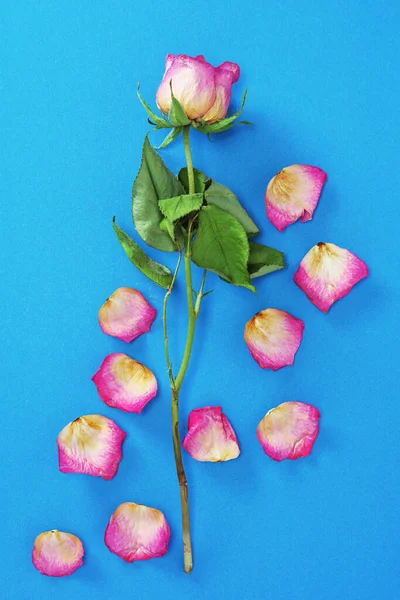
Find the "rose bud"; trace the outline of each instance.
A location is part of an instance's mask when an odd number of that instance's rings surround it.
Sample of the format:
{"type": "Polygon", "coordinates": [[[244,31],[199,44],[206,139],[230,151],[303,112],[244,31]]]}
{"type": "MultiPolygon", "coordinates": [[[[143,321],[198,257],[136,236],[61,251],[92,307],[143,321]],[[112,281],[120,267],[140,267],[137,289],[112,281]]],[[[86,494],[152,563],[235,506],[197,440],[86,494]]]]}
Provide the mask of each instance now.
{"type": "Polygon", "coordinates": [[[142,334],[149,331],[156,315],[156,311],[147,301],[139,291],[130,288],[120,287],[114,292],[100,309],[98,315],[100,327],[104,333],[118,338],[126,342],[130,342],[142,334]]]}
{"type": "Polygon", "coordinates": [[[226,461],[237,458],[240,453],[237,437],[233,429],[226,416],[223,414],[220,406],[195,409],[191,411],[188,421],[188,432],[184,439],[182,444],[184,448],[194,459],[204,462],[219,462],[226,461]]]}
{"type": "Polygon", "coordinates": [[[319,428],[318,422],[320,417],[318,409],[311,405],[300,402],[292,401],[294,402],[286,402],[270,410],[260,422],[257,428],[257,437],[265,453],[271,458],[277,461],[288,459],[292,460],[309,455],[311,451],[318,434],[319,428]]]}
{"type": "Polygon", "coordinates": [[[289,366],[293,365],[295,355],[300,345],[302,338],[304,326],[303,321],[292,316],[288,313],[281,310],[269,308],[257,313],[254,317],[247,322],[245,327],[244,338],[252,357],[254,358],[261,368],[268,368],[275,371],[285,366],[289,366]]]}
{"type": "Polygon", "coordinates": [[[300,218],[302,223],[311,220],[319,199],[322,189],[327,177],[325,172],[317,167],[306,165],[299,165],[295,164],[285,168],[272,178],[267,187],[265,198],[267,217],[271,222],[279,231],[283,231],[285,227],[295,222],[300,218]]]}
{"type": "Polygon", "coordinates": [[[157,393],[157,381],[152,371],[139,362],[134,360],[122,353],[115,353],[107,356],[92,379],[96,386],[101,400],[110,407],[115,407],[127,412],[140,413],[144,407],[157,393]]]}
{"type": "Polygon", "coordinates": [[[57,438],[59,470],[64,473],[72,473],[87,474],[101,477],[106,480],[112,479],[116,474],[122,455],[121,445],[127,435],[112,420],[100,415],[87,415],[78,418],[66,426],[60,433],[57,438]]]}
{"type": "Polygon", "coordinates": [[[234,63],[225,62],[215,68],[206,61],[203,56],[190,57],[186,55],[176,55],[168,54],[166,60],[166,68],[163,78],[156,95],[157,106],[163,113],[168,114],[172,101],[171,88],[174,96],[180,103],[188,118],[192,120],[200,119],[208,123],[212,123],[225,117],[227,112],[231,96],[231,87],[240,77],[240,67],[234,63]]]}
{"type": "Polygon", "coordinates": [[[72,534],[63,532],[56,530],[44,532],[36,537],[32,554],[32,562],[35,568],[42,574],[47,576],[58,577],[66,576],[71,574],[83,564],[82,558],[84,554],[83,546],[79,538],[72,534]]]}
{"type": "Polygon", "coordinates": [[[133,562],[139,560],[147,560],[163,556],[167,552],[170,535],[170,529],[162,512],[156,509],[130,502],[126,502],[120,505],[112,515],[105,533],[105,543],[109,550],[127,562],[133,562]]]}
{"type": "Polygon", "coordinates": [[[334,302],[346,296],[351,290],[354,285],[368,275],[368,266],[360,259],[349,251],[333,244],[320,242],[309,251],[302,260],[294,278],[296,284],[307,296],[312,303],[322,311],[326,313],[334,302]]]}

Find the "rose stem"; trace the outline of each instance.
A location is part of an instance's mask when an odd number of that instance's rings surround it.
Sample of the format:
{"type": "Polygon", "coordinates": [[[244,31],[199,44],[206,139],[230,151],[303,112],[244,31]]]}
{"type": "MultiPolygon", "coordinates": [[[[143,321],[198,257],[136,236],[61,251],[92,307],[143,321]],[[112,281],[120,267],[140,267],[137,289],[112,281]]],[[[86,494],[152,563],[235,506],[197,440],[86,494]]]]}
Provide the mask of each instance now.
{"type": "MultiPolygon", "coordinates": [[[[203,290],[206,272],[204,271],[200,289],[194,305],[191,268],[191,232],[194,219],[193,218],[188,227],[188,238],[184,253],[184,264],[186,284],[186,291],[188,314],[188,325],[186,342],[182,362],[176,378],[172,374],[172,368],[169,357],[168,342],[166,323],[166,304],[173,287],[180,264],[181,254],[179,257],[178,262],[171,285],[165,297],[164,304],[164,338],[167,363],[172,393],[172,432],[173,444],[177,475],[180,488],[180,492],[182,516],[182,526],[184,557],[184,573],[190,573],[193,566],[192,549],[191,545],[188,491],[188,485],[182,459],[180,434],[179,429],[179,395],[189,362],[194,336],[196,321],[199,314],[201,300],[203,296],[203,290]]],[[[195,193],[195,185],[193,165],[191,156],[189,139],[190,125],[184,127],[183,138],[188,174],[189,194],[195,193]]]]}

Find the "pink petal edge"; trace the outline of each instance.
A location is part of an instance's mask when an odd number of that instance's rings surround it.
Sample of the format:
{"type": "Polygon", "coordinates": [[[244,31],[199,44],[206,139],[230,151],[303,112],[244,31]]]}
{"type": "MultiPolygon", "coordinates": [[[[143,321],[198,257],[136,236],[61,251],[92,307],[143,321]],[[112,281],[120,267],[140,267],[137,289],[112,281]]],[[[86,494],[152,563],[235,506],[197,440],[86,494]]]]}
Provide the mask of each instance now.
{"type": "Polygon", "coordinates": [[[116,290],[107,300],[100,309],[98,317],[100,326],[103,332],[111,336],[116,337],[126,342],[131,342],[137,337],[149,331],[156,315],[156,310],[151,306],[140,292],[131,288],[121,287],[116,290]]]}
{"type": "Polygon", "coordinates": [[[245,342],[253,358],[259,365],[263,369],[267,368],[275,371],[286,366],[292,366],[294,362],[294,358],[302,340],[304,325],[303,321],[294,317],[283,310],[268,308],[255,314],[253,318],[246,323],[244,335],[245,342]]]}
{"type": "Polygon", "coordinates": [[[43,575],[54,577],[61,577],[70,575],[82,565],[84,552],[83,546],[79,538],[72,534],[55,530],[39,533],[34,542],[34,546],[32,552],[32,562],[35,568],[43,575]]]}
{"type": "Polygon", "coordinates": [[[272,178],[267,187],[265,197],[267,216],[270,221],[279,231],[283,231],[286,227],[300,219],[302,223],[311,220],[321,194],[323,186],[327,178],[326,173],[318,167],[307,165],[299,165],[295,164],[285,168],[272,178]]]}
{"type": "Polygon", "coordinates": [[[126,412],[130,412],[140,414],[146,404],[156,396],[157,392],[157,381],[152,371],[139,362],[134,360],[122,353],[114,353],[105,357],[99,369],[92,378],[102,401],[110,407],[117,408],[126,412]]]}
{"type": "Polygon", "coordinates": [[[320,414],[317,408],[309,404],[294,401],[292,402],[286,402],[270,410],[260,422],[257,428],[257,437],[265,453],[274,460],[279,462],[285,459],[293,460],[310,455],[314,443],[318,435],[320,414]]]}
{"type": "Polygon", "coordinates": [[[192,410],[189,416],[188,423],[188,431],[182,443],[185,450],[196,460],[203,462],[220,462],[234,459],[238,457],[240,453],[240,449],[236,435],[227,417],[224,415],[220,406],[209,406],[192,410]]]}
{"type": "Polygon", "coordinates": [[[125,502],[118,507],[111,517],[105,532],[105,543],[109,550],[127,562],[133,562],[139,560],[147,560],[163,556],[168,550],[170,535],[170,528],[162,512],[156,509],[130,502],[125,502]]]}
{"type": "Polygon", "coordinates": [[[119,464],[122,458],[122,451],[121,447],[126,435],[112,420],[100,415],[87,415],[78,418],[64,427],[57,438],[59,470],[64,473],[86,474],[101,477],[106,480],[112,479],[117,472],[119,464]]]}
{"type": "Polygon", "coordinates": [[[327,313],[333,303],[347,295],[356,283],[368,276],[368,266],[353,253],[332,243],[325,243],[319,242],[303,258],[294,276],[294,282],[307,296],[312,303],[321,311],[327,313]]]}

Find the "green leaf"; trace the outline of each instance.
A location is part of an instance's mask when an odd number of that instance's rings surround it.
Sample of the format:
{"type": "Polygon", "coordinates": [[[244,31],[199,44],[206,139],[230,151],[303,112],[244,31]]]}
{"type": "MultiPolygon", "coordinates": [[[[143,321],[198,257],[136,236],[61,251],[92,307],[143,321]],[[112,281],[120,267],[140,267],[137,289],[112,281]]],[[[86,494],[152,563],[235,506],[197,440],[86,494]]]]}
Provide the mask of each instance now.
{"type": "Polygon", "coordinates": [[[205,193],[205,197],[208,204],[216,206],[227,212],[238,220],[239,222],[244,228],[249,237],[259,234],[259,230],[257,226],[239,202],[235,194],[225,186],[214,181],[213,180],[210,186],[205,193]]]}
{"type": "Polygon", "coordinates": [[[257,243],[249,242],[250,252],[248,263],[248,269],[251,279],[262,276],[281,269],[285,268],[284,254],[276,249],[257,243]]]}
{"type": "Polygon", "coordinates": [[[184,193],[184,189],[180,182],[167,168],[161,158],[151,146],[146,135],[144,142],[142,154],[142,162],[132,190],[132,210],[133,220],[137,231],[142,239],[149,245],[157,249],[170,252],[177,249],[167,232],[160,230],[160,223],[163,217],[157,202],[162,198],[176,197],[184,193]]]}
{"type": "Polygon", "coordinates": [[[249,256],[249,244],[245,230],[239,222],[228,213],[215,206],[204,206],[201,210],[199,216],[198,230],[192,248],[192,260],[198,266],[214,272],[230,283],[255,291],[254,287],[250,282],[250,278],[247,269],[247,264],[249,256]]]}
{"type": "Polygon", "coordinates": [[[160,230],[167,232],[178,248],[183,248],[185,244],[184,236],[180,228],[166,218],[163,218],[160,224],[160,230]]]}
{"type": "Polygon", "coordinates": [[[182,126],[190,124],[190,120],[187,116],[179,102],[172,94],[171,104],[168,116],[171,123],[175,126],[182,126]]]}
{"type": "Polygon", "coordinates": [[[173,127],[169,134],[165,137],[164,141],[161,144],[157,149],[162,149],[166,147],[179,136],[183,129],[182,127],[173,127]]]}
{"type": "MultiPolygon", "coordinates": [[[[240,116],[243,111],[247,93],[246,89],[243,95],[240,109],[233,115],[211,124],[206,124],[195,128],[202,133],[209,134],[221,132],[231,128],[235,123],[236,119],[240,116]]],[[[242,121],[241,124],[251,124],[246,121],[242,121]]]]}
{"type": "Polygon", "coordinates": [[[133,239],[116,224],[114,216],[113,221],[113,227],[118,239],[128,258],[145,276],[164,289],[168,289],[172,281],[172,274],[168,268],[153,260],[145,254],[143,250],[135,243],[133,239]]]}
{"type": "MultiPolygon", "coordinates": [[[[197,169],[193,169],[194,173],[195,187],[195,193],[203,193],[211,183],[211,180],[201,171],[197,169]]],[[[189,191],[188,174],[186,166],[180,170],[178,174],[178,178],[187,192],[189,191]]]]}
{"type": "Polygon", "coordinates": [[[200,209],[203,203],[203,193],[196,193],[194,194],[181,195],[176,197],[163,199],[159,200],[159,207],[161,211],[171,222],[175,222],[181,218],[191,213],[200,209]]]}
{"type": "Polygon", "coordinates": [[[142,105],[143,106],[152,122],[158,127],[156,128],[171,128],[172,125],[166,119],[159,116],[154,113],[145,101],[144,101],[139,92],[139,88],[140,86],[138,83],[137,95],[142,105]]]}

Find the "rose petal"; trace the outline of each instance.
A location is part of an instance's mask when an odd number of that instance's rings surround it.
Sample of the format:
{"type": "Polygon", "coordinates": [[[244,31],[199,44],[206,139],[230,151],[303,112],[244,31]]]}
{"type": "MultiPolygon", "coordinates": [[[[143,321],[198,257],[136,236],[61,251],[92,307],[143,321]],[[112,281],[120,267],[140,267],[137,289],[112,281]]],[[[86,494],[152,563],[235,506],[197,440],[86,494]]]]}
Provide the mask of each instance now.
{"type": "Polygon", "coordinates": [[[72,574],[77,569],[83,564],[82,558],[84,554],[83,546],[79,538],[72,534],[63,532],[56,530],[44,532],[37,536],[34,542],[34,547],[32,553],[32,562],[34,566],[41,574],[54,577],[60,577],[72,574]]]}
{"type": "Polygon", "coordinates": [[[286,402],[269,411],[260,422],[257,428],[257,437],[261,444],[265,453],[271,458],[277,461],[288,459],[292,460],[309,455],[311,451],[318,434],[319,428],[318,422],[320,417],[318,409],[311,405],[296,401],[292,402],[286,402]]]}
{"type": "Polygon", "coordinates": [[[295,222],[300,218],[302,223],[311,220],[319,199],[322,189],[327,177],[325,172],[317,167],[306,165],[299,165],[295,164],[285,168],[272,178],[267,187],[265,198],[267,214],[267,216],[274,226],[281,232],[287,226],[295,222]]]}
{"type": "Polygon", "coordinates": [[[133,562],[139,560],[146,560],[163,556],[167,552],[170,535],[170,529],[162,512],[156,509],[130,502],[126,502],[120,505],[112,515],[105,533],[105,543],[109,550],[127,562],[133,562]]]}
{"type": "Polygon", "coordinates": [[[122,353],[114,353],[107,356],[92,379],[96,386],[101,400],[111,407],[115,407],[127,412],[140,413],[144,407],[157,393],[157,381],[152,371],[139,362],[134,360],[122,353]]]}
{"type": "Polygon", "coordinates": [[[116,474],[122,455],[121,445],[127,435],[112,420],[100,415],[87,415],[78,418],[66,426],[60,433],[57,438],[59,465],[59,470],[64,473],[74,473],[87,474],[101,477],[106,480],[112,479],[116,474]]]}
{"type": "Polygon", "coordinates": [[[349,251],[333,244],[320,242],[309,251],[302,260],[293,280],[300,289],[304,291],[310,301],[322,311],[327,312],[333,303],[348,294],[354,285],[368,275],[368,266],[360,259],[349,251]]]}
{"type": "Polygon", "coordinates": [[[228,109],[231,97],[231,89],[233,84],[236,83],[240,75],[240,68],[236,63],[226,62],[217,67],[215,70],[215,75],[216,97],[212,106],[203,117],[203,120],[207,123],[213,123],[225,117],[228,109]]]}
{"type": "Polygon", "coordinates": [[[170,84],[172,80],[172,89],[174,96],[180,103],[182,107],[189,119],[195,119],[200,118],[208,111],[215,101],[216,93],[214,77],[214,67],[205,61],[203,56],[191,57],[183,54],[176,56],[169,54],[166,59],[166,69],[161,83],[156,94],[156,100],[158,108],[164,113],[168,114],[171,103],[171,89],[170,84]]]}
{"type": "Polygon", "coordinates": [[[118,338],[126,342],[130,342],[137,337],[144,333],[149,331],[156,315],[156,311],[147,301],[139,291],[130,288],[122,287],[116,290],[107,300],[99,310],[99,323],[101,328],[104,333],[118,338]]]}
{"type": "Polygon", "coordinates": [[[240,452],[237,438],[233,429],[226,416],[223,414],[220,406],[199,408],[191,411],[188,421],[188,432],[184,439],[182,444],[185,449],[194,459],[204,462],[219,462],[234,459],[239,456],[240,452]]]}
{"type": "Polygon", "coordinates": [[[293,365],[295,355],[300,345],[302,338],[304,326],[303,321],[292,316],[288,313],[281,310],[269,308],[257,313],[254,317],[247,322],[245,327],[244,338],[250,352],[252,356],[260,366],[262,368],[269,368],[275,371],[285,366],[289,366],[293,365]]]}

